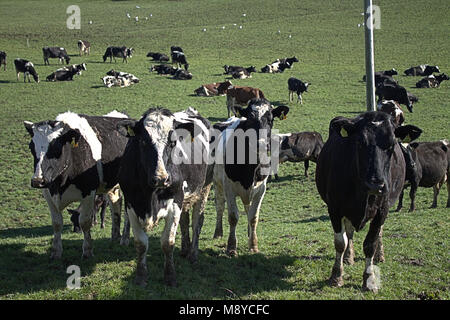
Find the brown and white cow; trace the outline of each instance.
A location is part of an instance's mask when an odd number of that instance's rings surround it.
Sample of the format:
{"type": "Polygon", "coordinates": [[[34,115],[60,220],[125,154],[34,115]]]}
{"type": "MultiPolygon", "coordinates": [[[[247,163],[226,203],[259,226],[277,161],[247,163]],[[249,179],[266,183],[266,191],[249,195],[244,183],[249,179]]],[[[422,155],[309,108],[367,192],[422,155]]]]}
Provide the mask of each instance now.
{"type": "Polygon", "coordinates": [[[393,100],[383,100],[377,104],[377,110],[380,111],[390,114],[393,118],[394,119],[394,123],[399,126],[403,124],[405,120],[404,114],[402,109],[401,108],[399,103],[393,100]]]}
{"type": "MultiPolygon", "coordinates": [[[[218,87],[224,83],[225,82],[213,82],[215,83],[205,84],[201,85],[200,87],[195,90],[194,91],[195,95],[200,96],[212,96],[225,95],[225,93],[219,94],[218,89],[218,87]]],[[[230,80],[229,83],[231,83],[230,80]]]]}
{"type": "Polygon", "coordinates": [[[218,87],[218,93],[222,94],[226,93],[227,99],[228,119],[230,116],[230,111],[232,111],[234,115],[236,115],[236,111],[234,107],[237,105],[246,106],[250,100],[255,99],[266,99],[263,93],[260,89],[251,87],[237,86],[232,85],[231,81],[226,81],[218,87]]]}
{"type": "Polygon", "coordinates": [[[82,54],[89,55],[90,55],[90,50],[91,46],[90,42],[83,40],[78,40],[78,43],[77,43],[79,50],[79,55],[82,56],[82,54]]]}

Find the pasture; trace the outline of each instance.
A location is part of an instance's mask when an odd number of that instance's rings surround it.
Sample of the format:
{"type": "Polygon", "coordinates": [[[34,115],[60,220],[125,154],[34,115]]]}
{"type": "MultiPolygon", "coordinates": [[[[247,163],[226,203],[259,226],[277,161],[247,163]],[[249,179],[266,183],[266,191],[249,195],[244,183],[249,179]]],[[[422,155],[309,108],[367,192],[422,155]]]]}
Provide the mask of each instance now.
{"type": "MultiPolygon", "coordinates": [[[[60,261],[49,261],[49,251],[53,232],[48,208],[40,190],[30,188],[33,160],[28,148],[29,137],[23,126],[23,120],[35,122],[53,118],[66,110],[99,116],[115,109],[138,119],[150,106],[163,106],[173,111],[194,107],[212,122],[226,120],[226,97],[196,97],[192,92],[202,84],[223,81],[223,64],[262,67],[278,58],[297,56],[300,62],[281,74],[254,73],[250,79],[231,81],[235,84],[260,88],[274,105],[287,104],[291,109],[286,120],[276,120],[273,127],[282,133],[317,130],[327,140],[329,121],[337,116],[353,117],[365,110],[365,84],[361,80],[364,73],[364,29],[357,26],[363,22],[362,1],[298,1],[216,0],[154,1],[49,1],[4,0],[0,9],[0,49],[8,54],[7,70],[0,69],[0,191],[0,299],[335,299],[450,299],[450,223],[446,187],[441,190],[437,209],[430,209],[433,189],[418,188],[415,213],[408,213],[409,199],[406,191],[403,211],[396,213],[391,209],[384,227],[385,262],[380,264],[382,287],[378,294],[361,291],[364,258],[362,245],[368,226],[355,235],[355,265],[345,266],[344,287],[332,288],[327,285],[334,259],[333,233],[325,204],[320,198],[314,182],[315,164],[311,164],[308,178],[303,175],[303,163],[281,165],[278,182],[270,182],[261,209],[258,233],[260,254],[248,253],[246,218],[242,216],[238,224],[238,256],[230,259],[225,253],[229,222],[224,217],[224,238],[213,240],[215,222],[214,191],[210,194],[199,244],[199,261],[194,266],[180,256],[180,235],[178,231],[174,256],[178,287],[170,288],[163,285],[163,257],[159,240],[162,224],[149,233],[149,283],[144,289],[133,284],[136,255],[132,240],[127,248],[111,241],[111,217],[108,210],[106,228],[93,227],[94,258],[81,260],[83,235],[71,232],[70,216],[64,211],[63,256],[60,261]],[[150,51],[169,53],[171,44],[184,48],[193,76],[192,80],[180,81],[148,72],[152,63],[145,55],[150,51]],[[50,66],[44,66],[42,52],[44,45],[65,47],[74,63],[87,63],[87,71],[68,82],[46,82],[44,78],[59,67],[57,59],[50,59],[50,66]],[[112,68],[137,75],[141,82],[126,88],[105,88],[100,79],[112,68]],[[17,82],[13,60],[18,57],[32,60],[40,77],[41,83],[23,83],[23,74],[17,82]],[[287,79],[293,76],[312,83],[301,104],[288,103],[287,79]],[[106,46],[132,46],[136,51],[127,64],[102,62],[106,46]],[[81,289],[72,291],[66,288],[67,268],[70,264],[81,267],[81,289]],[[74,3],[81,8],[81,30],[68,30],[66,8],[74,3]],[[89,40],[92,45],[90,56],[78,57],[77,39],[89,40]]],[[[424,63],[440,66],[441,72],[450,73],[449,51],[450,9],[447,1],[395,1],[379,0],[374,3],[381,8],[381,29],[375,30],[375,70],[398,69],[398,82],[419,98],[412,114],[405,110],[406,123],[418,126],[424,131],[418,141],[450,139],[450,80],[436,89],[417,89],[413,87],[420,77],[402,77],[403,70],[424,63]]]]}

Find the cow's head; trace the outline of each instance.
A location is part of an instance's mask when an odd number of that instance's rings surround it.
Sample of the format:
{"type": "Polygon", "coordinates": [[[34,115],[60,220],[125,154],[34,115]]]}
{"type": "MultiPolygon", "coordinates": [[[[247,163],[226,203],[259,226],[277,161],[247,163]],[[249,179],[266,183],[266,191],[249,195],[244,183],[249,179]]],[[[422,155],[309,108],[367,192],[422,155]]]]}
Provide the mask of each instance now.
{"type": "Polygon", "coordinates": [[[25,72],[31,74],[35,82],[38,83],[40,82],[39,77],[34,67],[33,63],[29,62],[28,61],[25,65],[25,72]]]}
{"type": "Polygon", "coordinates": [[[147,185],[153,188],[166,188],[171,186],[177,179],[176,175],[177,169],[174,165],[172,156],[176,153],[174,150],[180,142],[180,137],[188,131],[193,138],[194,136],[194,124],[191,122],[179,122],[173,114],[169,110],[161,108],[150,108],[138,121],[134,120],[122,120],[117,126],[120,133],[130,139],[129,143],[133,143],[137,147],[139,156],[137,160],[145,173],[145,181],[147,185]]]}
{"type": "Polygon", "coordinates": [[[390,182],[391,159],[396,147],[399,154],[397,138],[403,141],[409,142],[418,138],[422,131],[417,127],[410,125],[397,127],[394,123],[392,117],[386,113],[376,111],[374,112],[366,112],[353,119],[338,117],[334,119],[330,122],[330,135],[336,135],[341,139],[345,139],[350,145],[352,149],[352,164],[356,169],[357,173],[356,182],[360,184],[361,190],[365,190],[370,195],[381,195],[389,192],[390,182]]]}
{"type": "Polygon", "coordinates": [[[431,72],[435,72],[439,73],[440,71],[439,67],[437,66],[427,66],[430,68],[431,72]]]}
{"type": "Polygon", "coordinates": [[[67,65],[70,63],[71,58],[66,54],[64,57],[65,60],[67,65]]]}
{"type": "Polygon", "coordinates": [[[392,69],[385,72],[385,74],[390,76],[397,75],[398,75],[398,73],[396,69],[394,68],[392,68],[392,69]]]}
{"type": "Polygon", "coordinates": [[[29,144],[30,150],[34,158],[34,173],[31,180],[31,186],[35,188],[45,188],[61,176],[65,171],[71,167],[71,156],[73,148],[77,148],[81,137],[80,131],[75,129],[71,129],[68,125],[63,122],[50,120],[37,123],[33,123],[28,121],[24,121],[24,126],[32,138],[29,144]]]}
{"type": "Polygon", "coordinates": [[[225,94],[229,88],[233,85],[231,81],[227,80],[227,81],[220,83],[218,87],[217,88],[218,94],[225,94]]]}
{"type": "Polygon", "coordinates": [[[132,56],[135,50],[133,49],[135,48],[129,47],[131,48],[127,48],[126,51],[126,56],[130,58],[132,58],[132,56]]]}

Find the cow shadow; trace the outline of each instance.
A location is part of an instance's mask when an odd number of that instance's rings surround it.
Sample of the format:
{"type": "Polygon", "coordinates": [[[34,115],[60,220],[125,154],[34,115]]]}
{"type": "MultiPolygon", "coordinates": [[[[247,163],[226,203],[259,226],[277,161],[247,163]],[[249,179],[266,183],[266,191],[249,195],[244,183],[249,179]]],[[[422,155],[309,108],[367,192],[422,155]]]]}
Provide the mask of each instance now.
{"type": "Polygon", "coordinates": [[[224,118],[220,117],[208,117],[207,119],[211,122],[213,123],[218,122],[223,122],[227,120],[229,118],[223,117],[224,118]]]}
{"type": "Polygon", "coordinates": [[[318,222],[322,222],[329,221],[330,219],[328,215],[321,215],[323,216],[315,217],[311,217],[298,221],[300,223],[307,223],[318,222]]]}
{"type": "Polygon", "coordinates": [[[149,243],[147,256],[148,270],[148,284],[145,288],[135,285],[136,252],[133,245],[121,246],[107,238],[97,238],[93,235],[94,256],[85,260],[81,257],[83,238],[81,234],[78,239],[64,239],[70,231],[68,225],[63,233],[63,251],[62,258],[58,260],[50,260],[50,238],[43,244],[28,244],[34,240],[29,234],[45,236],[51,234],[51,227],[42,227],[29,229],[23,228],[1,232],[4,237],[14,235],[19,238],[25,234],[30,238],[20,239],[12,243],[0,244],[0,277],[2,284],[0,288],[0,296],[15,294],[32,294],[44,291],[53,292],[66,292],[70,277],[73,272],[68,272],[68,267],[74,265],[80,267],[81,277],[81,289],[88,283],[102,282],[101,286],[107,286],[109,281],[113,281],[111,277],[120,278],[120,284],[115,283],[115,299],[145,298],[160,299],[193,299],[193,286],[203,299],[235,299],[248,294],[276,290],[292,290],[292,285],[285,280],[292,277],[288,267],[294,264],[296,257],[284,254],[267,256],[261,253],[255,254],[247,253],[244,247],[238,257],[231,258],[227,256],[221,246],[200,250],[198,263],[192,264],[180,255],[180,250],[177,244],[174,250],[174,259],[178,285],[176,288],[165,287],[163,278],[164,258],[160,245],[159,235],[149,235],[149,243]],[[114,264],[114,274],[105,270],[105,264],[114,264]],[[41,250],[42,246],[47,246],[47,250],[41,250]],[[124,275],[132,267],[132,272],[124,275]]]}
{"type": "Polygon", "coordinates": [[[276,107],[283,105],[286,105],[290,102],[282,101],[271,101],[270,103],[276,107]]]}
{"type": "Polygon", "coordinates": [[[91,86],[91,88],[96,89],[103,88],[106,86],[102,85],[93,85],[95,86],[91,86]]]}

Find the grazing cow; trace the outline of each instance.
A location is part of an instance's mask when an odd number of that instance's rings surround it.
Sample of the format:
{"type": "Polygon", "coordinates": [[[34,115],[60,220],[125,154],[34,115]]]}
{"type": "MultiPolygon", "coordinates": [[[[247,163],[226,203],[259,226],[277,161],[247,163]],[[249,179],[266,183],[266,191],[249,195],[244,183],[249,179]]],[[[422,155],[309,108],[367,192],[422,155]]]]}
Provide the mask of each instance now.
{"type": "MultiPolygon", "coordinates": [[[[216,83],[206,84],[205,84],[193,91],[198,96],[213,96],[224,95],[224,93],[219,94],[218,89],[218,88],[221,84],[222,86],[224,82],[214,82],[216,83]]],[[[230,84],[231,86],[231,82],[229,82],[230,84]]]]}
{"type": "Polygon", "coordinates": [[[398,126],[402,125],[404,123],[405,119],[403,111],[401,108],[399,103],[393,100],[383,100],[377,104],[377,110],[380,111],[390,114],[393,118],[394,119],[394,123],[398,126]]]}
{"type": "Polygon", "coordinates": [[[183,66],[184,66],[185,70],[188,70],[189,66],[188,62],[187,62],[185,54],[182,49],[181,47],[175,46],[171,46],[171,51],[172,65],[175,64],[180,68],[183,66]]]}
{"type": "MultiPolygon", "coordinates": [[[[417,187],[433,188],[434,194],[431,208],[437,208],[437,199],[440,189],[446,181],[447,183],[448,196],[446,206],[450,208],[450,148],[448,140],[440,140],[442,141],[428,142],[416,142],[410,143],[408,147],[412,150],[412,154],[417,168],[417,180],[412,183],[410,193],[411,202],[409,212],[413,212],[416,208],[415,203],[415,198],[417,187]]],[[[402,208],[403,192],[402,190],[396,212],[402,208]]]]}
{"type": "MultiPolygon", "coordinates": [[[[385,76],[387,76],[392,78],[393,75],[398,75],[397,69],[396,71],[395,68],[393,68],[389,70],[379,71],[375,72],[374,74],[375,78],[385,76]]],[[[363,80],[365,83],[366,79],[366,75],[363,76],[363,80]]]]}
{"type": "Polygon", "coordinates": [[[413,105],[407,92],[405,88],[399,85],[380,85],[376,87],[375,94],[378,95],[378,99],[377,103],[381,103],[382,100],[393,100],[399,103],[399,104],[403,104],[407,106],[409,112],[413,113],[413,105]]]}
{"type": "Polygon", "coordinates": [[[68,65],[70,61],[70,58],[67,53],[64,47],[44,47],[43,49],[42,47],[44,62],[45,65],[49,64],[49,58],[58,58],[60,62],[60,63],[64,63],[64,59],[68,65]]]}
{"type": "Polygon", "coordinates": [[[6,63],[7,63],[6,59],[7,55],[6,52],[2,51],[0,51],[0,68],[3,63],[4,69],[5,72],[6,70],[6,63]]]}
{"type": "Polygon", "coordinates": [[[245,109],[238,107],[239,113],[244,118],[232,118],[225,123],[218,123],[213,127],[222,131],[217,140],[217,147],[215,153],[215,161],[213,173],[216,196],[215,200],[217,216],[214,238],[223,236],[222,219],[225,203],[227,203],[230,231],[226,251],[228,255],[233,256],[237,255],[237,247],[236,228],[239,217],[239,212],[235,197],[240,197],[244,205],[248,220],[249,250],[253,252],[258,252],[256,228],[259,220],[259,210],[265,194],[267,179],[271,171],[268,154],[270,149],[271,133],[274,118],[284,118],[290,108],[281,105],[274,110],[269,101],[262,99],[252,99],[245,109]]]}
{"type": "MultiPolygon", "coordinates": [[[[278,136],[280,145],[279,154],[279,164],[286,162],[304,162],[305,169],[304,174],[307,178],[308,175],[309,161],[312,161],[316,163],[324,143],[321,135],[317,132],[300,132],[296,133],[280,134],[278,136]]],[[[278,165],[275,174],[275,179],[278,180],[278,165]]]]}
{"type": "MultiPolygon", "coordinates": [[[[34,173],[31,179],[31,187],[42,189],[51,214],[54,233],[51,251],[51,259],[61,258],[63,252],[61,237],[63,222],[62,212],[70,203],[80,201],[80,210],[79,223],[84,234],[83,251],[83,257],[87,258],[93,255],[92,241],[90,232],[92,215],[96,194],[108,193],[118,182],[118,173],[121,158],[125,149],[127,139],[120,134],[116,128],[117,123],[123,120],[125,114],[121,118],[106,116],[90,116],[68,112],[57,115],[56,120],[43,121],[35,123],[24,121],[24,125],[31,137],[29,147],[34,159],[34,173]]],[[[120,221],[120,207],[116,201],[113,205],[113,216],[112,239],[116,240],[120,238],[120,226],[115,222],[120,221]]]]}
{"type": "Polygon", "coordinates": [[[35,81],[35,82],[39,83],[39,77],[34,67],[33,63],[29,61],[24,59],[17,58],[14,60],[16,75],[17,73],[17,79],[19,82],[19,76],[22,71],[24,74],[24,83],[27,77],[30,83],[30,73],[35,81]]]}
{"type": "Polygon", "coordinates": [[[421,65],[414,67],[412,67],[404,71],[404,74],[407,76],[427,76],[431,75],[435,72],[437,72],[439,73],[440,71],[438,66],[431,66],[427,64],[423,64],[425,65],[421,65]]]}
{"type": "Polygon", "coordinates": [[[79,55],[82,56],[82,54],[89,55],[90,55],[90,50],[91,46],[90,42],[89,42],[85,40],[78,40],[77,44],[79,49],[79,55]]]}
{"type": "Polygon", "coordinates": [[[162,64],[158,65],[152,65],[149,69],[150,72],[156,71],[158,75],[174,75],[175,73],[178,69],[173,67],[173,66],[165,64],[162,64]]]}
{"type": "Polygon", "coordinates": [[[235,86],[229,81],[224,81],[218,88],[218,93],[221,94],[226,93],[227,99],[228,119],[230,116],[230,112],[231,110],[235,116],[236,114],[235,106],[240,105],[242,106],[247,105],[250,100],[255,99],[264,99],[265,97],[263,93],[260,89],[256,88],[239,86],[235,86]]]}
{"type": "Polygon", "coordinates": [[[256,68],[253,66],[251,66],[251,67],[239,69],[235,69],[231,74],[234,79],[242,79],[251,78],[251,74],[252,72],[256,72],[256,68]]]}
{"type": "MultiPolygon", "coordinates": [[[[147,261],[148,238],[146,231],[153,228],[161,219],[165,219],[165,226],[161,236],[161,246],[165,256],[164,277],[165,283],[172,286],[176,285],[176,279],[173,258],[173,252],[176,230],[183,211],[186,215],[193,206],[193,219],[194,241],[198,244],[199,226],[203,220],[201,211],[206,203],[210,185],[205,187],[205,182],[208,164],[204,158],[199,161],[192,160],[192,154],[209,155],[209,122],[198,114],[194,116],[189,112],[173,113],[166,109],[152,108],[145,112],[139,121],[131,121],[125,120],[119,125],[123,134],[129,138],[125,153],[123,157],[120,172],[120,185],[124,195],[130,222],[133,231],[137,256],[136,282],[144,286],[147,282],[147,261]],[[191,157],[187,160],[179,153],[189,153],[191,157]]],[[[187,248],[186,242],[182,247],[187,248]]]]}
{"type": "Polygon", "coordinates": [[[180,80],[189,80],[193,77],[191,73],[186,70],[179,68],[174,72],[173,79],[180,80]]]}
{"type": "Polygon", "coordinates": [[[152,61],[165,62],[169,61],[169,57],[166,54],[160,53],[149,52],[147,55],[147,57],[151,57],[152,59],[152,61]]]}
{"type": "Polygon", "coordinates": [[[124,60],[122,61],[128,63],[127,59],[132,57],[133,52],[134,54],[134,49],[132,48],[127,48],[126,46],[118,47],[112,46],[107,48],[104,55],[103,56],[103,62],[105,62],[108,57],[110,58],[110,62],[111,64],[114,57],[114,61],[117,62],[115,57],[121,58],[124,60]]]}
{"type": "Polygon", "coordinates": [[[443,80],[450,80],[450,77],[444,73],[443,73],[436,76],[432,75],[425,77],[416,83],[416,87],[419,88],[438,88],[443,80]]]}
{"type": "Polygon", "coordinates": [[[293,101],[294,95],[295,92],[298,96],[297,103],[300,102],[300,104],[303,104],[302,97],[303,92],[307,92],[308,86],[311,84],[307,82],[304,82],[296,78],[292,77],[288,79],[289,100],[289,102],[293,101]]]}
{"type": "Polygon", "coordinates": [[[384,261],[382,238],[382,229],[390,207],[394,205],[401,192],[405,177],[405,161],[396,138],[405,139],[408,135],[411,140],[415,139],[422,133],[420,129],[410,125],[397,127],[394,123],[391,116],[383,112],[374,111],[364,113],[352,119],[341,117],[334,118],[330,123],[329,132],[329,137],[321,151],[316,168],[316,185],[321,197],[328,207],[328,211],[334,232],[334,241],[336,253],[335,261],[329,283],[333,286],[343,286],[343,261],[353,265],[354,254],[353,249],[353,232],[362,230],[366,223],[371,220],[369,230],[364,242],[363,248],[366,263],[363,276],[363,289],[375,292],[379,289],[379,275],[374,268],[374,261],[384,261]]]}

